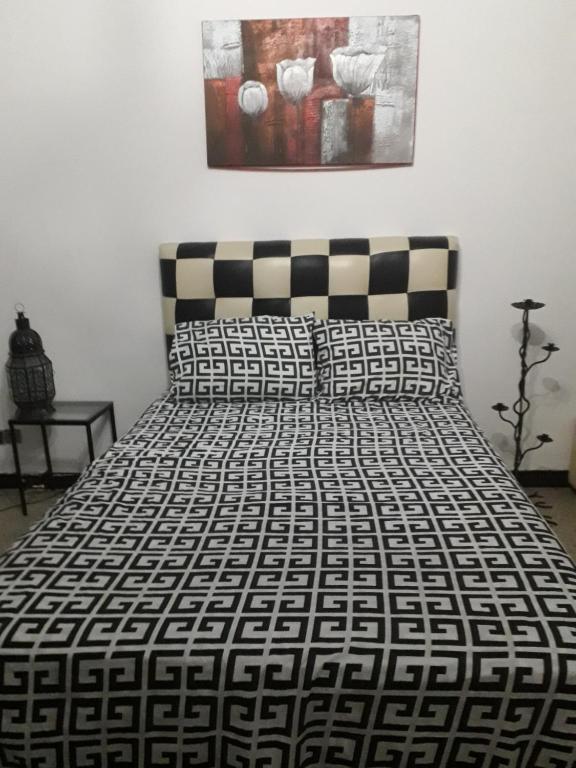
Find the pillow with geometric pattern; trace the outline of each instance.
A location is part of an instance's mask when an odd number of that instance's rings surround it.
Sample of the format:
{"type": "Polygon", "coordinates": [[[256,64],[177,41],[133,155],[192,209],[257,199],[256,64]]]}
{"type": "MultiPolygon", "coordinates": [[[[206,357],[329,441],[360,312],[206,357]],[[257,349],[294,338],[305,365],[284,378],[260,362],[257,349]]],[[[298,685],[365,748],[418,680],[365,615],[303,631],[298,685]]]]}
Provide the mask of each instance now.
{"type": "Polygon", "coordinates": [[[320,396],[335,399],[345,398],[436,399],[452,399],[462,397],[457,366],[454,330],[451,321],[441,318],[431,318],[413,321],[367,320],[350,320],[332,319],[315,321],[313,334],[317,350],[317,365],[320,396]]]}
{"type": "Polygon", "coordinates": [[[171,392],[176,400],[213,401],[248,401],[309,399],[315,397],[316,381],[312,335],[314,315],[293,317],[259,316],[243,318],[226,318],[179,323],[175,327],[175,335],[169,357],[169,365],[172,383],[171,392]]]}

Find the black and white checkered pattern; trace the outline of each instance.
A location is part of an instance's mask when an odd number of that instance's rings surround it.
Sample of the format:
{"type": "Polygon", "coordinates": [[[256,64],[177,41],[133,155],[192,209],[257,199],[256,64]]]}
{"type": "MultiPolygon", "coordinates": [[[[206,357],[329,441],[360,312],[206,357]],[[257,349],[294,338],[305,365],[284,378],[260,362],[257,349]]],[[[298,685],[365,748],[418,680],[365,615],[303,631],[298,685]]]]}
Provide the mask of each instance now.
{"type": "Polygon", "coordinates": [[[282,317],[264,316],[252,318],[233,318],[181,323],[176,325],[176,333],[169,358],[173,396],[178,399],[235,401],[290,400],[314,397],[316,392],[316,376],[312,332],[314,315],[298,317],[282,317]]]}
{"type": "Polygon", "coordinates": [[[166,398],[152,405],[139,424],[90,468],[51,513],[0,560],[0,763],[3,768],[353,768],[573,768],[576,758],[576,568],[520,488],[492,452],[462,405],[358,400],[245,403],[176,403],[166,398]]]}
{"type": "Polygon", "coordinates": [[[317,351],[319,389],[322,396],[334,398],[367,397],[381,397],[403,399],[448,399],[461,397],[452,322],[439,317],[409,322],[404,321],[362,320],[333,320],[317,321],[314,326],[314,335],[317,351]]]}
{"type": "Polygon", "coordinates": [[[374,237],[374,238],[222,242],[195,242],[163,245],[160,249],[164,323],[168,346],[172,343],[175,323],[226,317],[246,317],[262,315],[301,315],[313,312],[317,318],[338,318],[412,320],[428,317],[446,317],[454,319],[458,243],[455,237],[374,237]]]}

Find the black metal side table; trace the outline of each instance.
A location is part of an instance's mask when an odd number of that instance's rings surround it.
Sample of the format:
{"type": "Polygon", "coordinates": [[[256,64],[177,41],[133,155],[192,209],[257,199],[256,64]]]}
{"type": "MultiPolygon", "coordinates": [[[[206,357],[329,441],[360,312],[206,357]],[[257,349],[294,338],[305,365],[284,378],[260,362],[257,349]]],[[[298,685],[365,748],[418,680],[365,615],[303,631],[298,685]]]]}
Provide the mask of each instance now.
{"type": "Polygon", "coordinates": [[[46,478],[48,486],[53,481],[53,474],[47,430],[48,426],[85,426],[90,462],[94,460],[94,448],[91,428],[94,421],[103,416],[108,415],[113,442],[117,437],[113,401],[55,401],[53,405],[53,410],[49,412],[28,412],[18,411],[16,415],[9,420],[9,427],[22,513],[27,516],[27,509],[25,493],[25,482],[22,474],[17,442],[16,426],[39,426],[41,430],[46,464],[46,478]]]}

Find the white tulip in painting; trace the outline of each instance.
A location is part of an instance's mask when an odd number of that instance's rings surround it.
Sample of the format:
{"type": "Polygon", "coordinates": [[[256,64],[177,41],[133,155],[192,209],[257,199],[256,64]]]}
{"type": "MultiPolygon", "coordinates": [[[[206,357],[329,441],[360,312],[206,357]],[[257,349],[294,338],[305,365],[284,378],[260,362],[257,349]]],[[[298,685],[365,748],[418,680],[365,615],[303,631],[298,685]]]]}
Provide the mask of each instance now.
{"type": "Polygon", "coordinates": [[[286,100],[292,103],[297,104],[311,92],[313,85],[315,58],[310,57],[305,59],[283,60],[276,64],[277,83],[280,91],[286,100]]]}
{"type": "Polygon", "coordinates": [[[350,96],[357,97],[371,87],[375,76],[382,65],[386,54],[386,46],[350,46],[337,48],[330,54],[334,79],[338,85],[346,91],[350,96]]]}
{"type": "Polygon", "coordinates": [[[246,114],[252,117],[256,117],[265,112],[268,106],[268,97],[266,87],[260,82],[248,80],[240,87],[238,94],[238,103],[242,111],[246,114]]]}

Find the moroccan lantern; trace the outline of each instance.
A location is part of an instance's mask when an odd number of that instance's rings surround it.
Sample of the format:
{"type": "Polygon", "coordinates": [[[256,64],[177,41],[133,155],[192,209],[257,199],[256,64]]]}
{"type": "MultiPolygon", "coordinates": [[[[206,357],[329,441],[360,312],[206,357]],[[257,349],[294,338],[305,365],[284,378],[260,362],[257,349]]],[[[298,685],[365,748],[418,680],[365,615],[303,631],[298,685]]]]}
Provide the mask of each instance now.
{"type": "Polygon", "coordinates": [[[6,366],[11,396],[15,404],[19,409],[27,411],[53,410],[51,404],[55,396],[55,391],[52,362],[44,353],[42,340],[39,334],[31,328],[29,320],[24,314],[24,306],[16,305],[17,314],[16,323],[16,329],[11,334],[9,340],[9,357],[6,366]]]}

